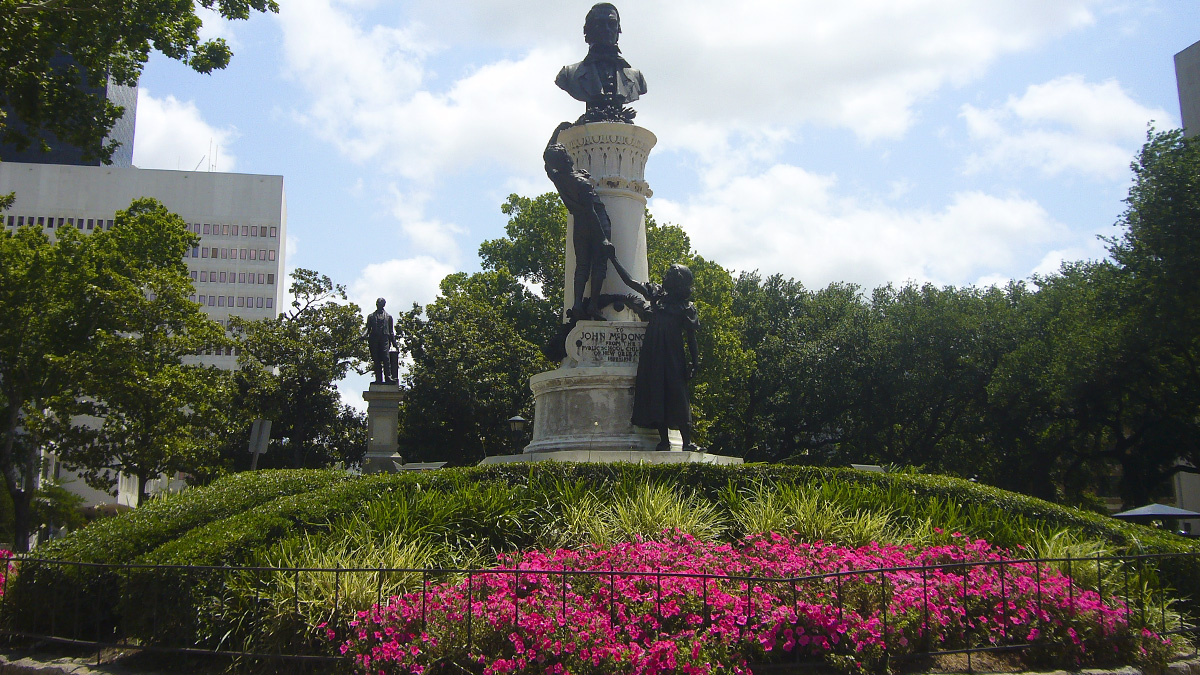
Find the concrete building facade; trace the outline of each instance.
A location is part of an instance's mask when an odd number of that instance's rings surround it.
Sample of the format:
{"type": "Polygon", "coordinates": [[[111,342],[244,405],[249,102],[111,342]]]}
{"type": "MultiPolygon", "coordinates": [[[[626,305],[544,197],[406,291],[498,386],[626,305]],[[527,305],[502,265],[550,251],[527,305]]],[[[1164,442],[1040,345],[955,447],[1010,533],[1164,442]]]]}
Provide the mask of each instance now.
{"type": "Polygon", "coordinates": [[[1178,95],[1180,103],[1181,117],[1185,137],[1190,137],[1200,132],[1200,42],[1196,42],[1174,56],[1178,95]]]}

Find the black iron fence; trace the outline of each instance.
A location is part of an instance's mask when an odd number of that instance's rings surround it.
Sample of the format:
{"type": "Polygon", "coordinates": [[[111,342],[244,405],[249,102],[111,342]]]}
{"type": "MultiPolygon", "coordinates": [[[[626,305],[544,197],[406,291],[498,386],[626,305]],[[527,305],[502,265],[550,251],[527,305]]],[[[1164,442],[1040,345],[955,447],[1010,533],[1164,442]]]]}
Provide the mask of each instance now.
{"type": "MultiPolygon", "coordinates": [[[[973,570],[988,569],[998,583],[999,608],[1006,614],[1014,604],[1016,570],[1032,571],[1036,588],[1022,591],[1036,609],[1035,616],[1043,616],[1043,581],[1051,575],[1065,579],[1070,613],[1074,616],[1077,593],[1094,592],[1123,617],[1125,633],[1146,629],[1163,636],[1183,636],[1194,647],[1200,634],[1194,620],[1198,606],[1195,598],[1174,598],[1162,580],[1164,568],[1195,569],[1200,553],[994,560],[841,571],[787,578],[703,573],[605,570],[352,568],[195,566],[86,563],[29,558],[7,560],[0,599],[0,635],[12,641],[34,641],[94,649],[98,660],[104,650],[137,651],[319,667],[349,664],[349,658],[338,654],[338,645],[359,613],[401,596],[419,610],[423,628],[438,592],[451,584],[466,591],[464,611],[453,634],[467,653],[479,648],[476,628],[486,618],[480,615],[490,596],[504,591],[511,596],[511,628],[522,630],[522,612],[553,612],[562,623],[570,621],[580,594],[567,590],[581,580],[595,591],[588,601],[606,603],[610,623],[619,624],[625,601],[618,586],[632,580],[645,591],[646,611],[663,623],[664,586],[669,596],[683,580],[700,587],[698,602],[705,626],[732,612],[744,627],[787,602],[794,606],[816,587],[840,621],[846,612],[877,615],[882,623],[883,654],[890,658],[963,654],[970,671],[972,654],[1029,650],[1028,631],[1004,624],[1000,637],[966,631],[958,641],[930,641],[931,574],[961,574],[961,607],[965,620],[971,612],[966,579],[973,570]],[[889,628],[891,600],[900,589],[899,578],[904,577],[904,591],[922,597],[919,635],[926,637],[915,645],[889,628]],[[538,604],[521,598],[533,579],[540,590],[538,604]],[[852,584],[873,590],[848,597],[846,589],[852,584]],[[727,602],[716,604],[718,593],[727,602]],[[331,641],[329,629],[340,637],[331,641]]],[[[775,662],[799,661],[800,649],[774,655],[775,662]]]]}

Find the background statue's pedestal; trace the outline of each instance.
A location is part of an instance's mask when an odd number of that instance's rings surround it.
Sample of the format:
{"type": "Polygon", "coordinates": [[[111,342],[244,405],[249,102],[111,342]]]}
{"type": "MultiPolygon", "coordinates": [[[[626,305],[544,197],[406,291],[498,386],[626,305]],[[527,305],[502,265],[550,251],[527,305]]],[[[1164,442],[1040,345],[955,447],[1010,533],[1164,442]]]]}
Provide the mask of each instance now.
{"type": "Polygon", "coordinates": [[[363,398],[368,404],[367,414],[368,420],[368,445],[361,469],[362,473],[396,472],[395,462],[404,463],[398,452],[398,427],[399,405],[405,396],[396,383],[387,384],[372,383],[367,391],[363,392],[363,398]]]}

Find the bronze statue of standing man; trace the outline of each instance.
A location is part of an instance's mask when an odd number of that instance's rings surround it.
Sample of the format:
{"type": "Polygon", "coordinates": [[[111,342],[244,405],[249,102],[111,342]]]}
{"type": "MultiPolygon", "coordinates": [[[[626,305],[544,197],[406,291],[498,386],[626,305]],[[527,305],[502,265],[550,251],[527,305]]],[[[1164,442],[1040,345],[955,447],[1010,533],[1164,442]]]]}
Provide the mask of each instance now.
{"type": "Polygon", "coordinates": [[[393,317],[384,309],[386,302],[384,298],[377,298],[377,310],[367,316],[364,337],[368,342],[374,375],[374,383],[396,383],[396,374],[392,372],[389,355],[390,347],[397,345],[394,329],[393,317]]]}

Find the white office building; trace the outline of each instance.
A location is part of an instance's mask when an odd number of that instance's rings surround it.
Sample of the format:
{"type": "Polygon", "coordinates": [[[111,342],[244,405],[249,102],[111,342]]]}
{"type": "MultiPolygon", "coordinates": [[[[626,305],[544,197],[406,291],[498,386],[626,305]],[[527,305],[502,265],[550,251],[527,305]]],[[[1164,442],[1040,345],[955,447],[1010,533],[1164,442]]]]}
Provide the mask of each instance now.
{"type": "MultiPolygon", "coordinates": [[[[34,225],[52,236],[64,226],[87,232],[111,228],[117,211],[126,209],[135,198],[153,197],[184,219],[201,240],[185,258],[194,285],[192,297],[209,316],[225,325],[231,315],[255,319],[277,317],[283,302],[287,216],[283,176],[155,170],[101,166],[4,162],[0,162],[0,194],[16,193],[13,207],[0,213],[0,223],[9,233],[20,227],[34,225]]],[[[67,481],[67,488],[85,497],[89,505],[112,501],[112,497],[86,487],[81,480],[70,476],[48,455],[45,475],[67,481]]],[[[198,357],[198,361],[226,368],[236,367],[236,354],[232,350],[198,357]]],[[[132,481],[121,475],[116,502],[130,506],[137,505],[132,481]]],[[[170,489],[179,483],[164,476],[151,489],[170,489]]]]}

